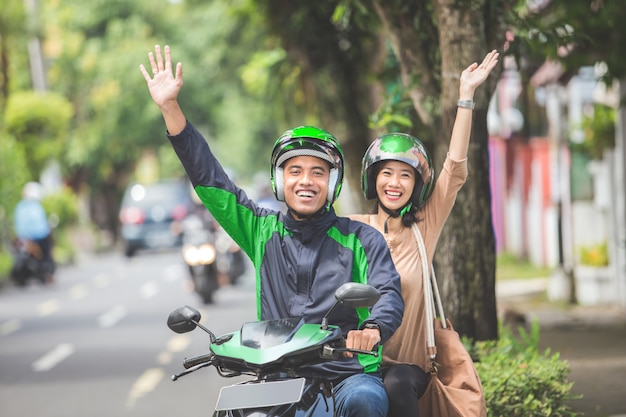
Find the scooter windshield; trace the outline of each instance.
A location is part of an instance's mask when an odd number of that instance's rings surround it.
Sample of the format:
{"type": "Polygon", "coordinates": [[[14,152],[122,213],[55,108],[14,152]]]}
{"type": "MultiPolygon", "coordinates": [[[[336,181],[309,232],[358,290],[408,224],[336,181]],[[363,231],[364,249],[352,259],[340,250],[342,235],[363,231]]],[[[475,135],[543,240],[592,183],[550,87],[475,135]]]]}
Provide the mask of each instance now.
{"type": "Polygon", "coordinates": [[[302,325],[304,321],[300,318],[285,318],[285,319],[261,321],[244,323],[241,328],[241,344],[247,347],[258,349],[266,349],[288,342],[302,325]]]}

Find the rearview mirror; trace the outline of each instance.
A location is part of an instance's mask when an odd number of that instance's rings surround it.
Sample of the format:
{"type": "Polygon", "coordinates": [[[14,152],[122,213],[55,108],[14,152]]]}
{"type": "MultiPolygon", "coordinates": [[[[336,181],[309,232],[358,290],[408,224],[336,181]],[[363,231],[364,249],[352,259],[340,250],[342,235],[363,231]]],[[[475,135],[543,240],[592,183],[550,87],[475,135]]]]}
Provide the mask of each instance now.
{"type": "Polygon", "coordinates": [[[169,314],[167,321],[168,328],[177,333],[186,333],[195,329],[201,318],[200,311],[188,306],[180,307],[169,314]]]}
{"type": "Polygon", "coordinates": [[[380,293],[377,289],[370,285],[351,282],[352,283],[346,283],[336,290],[335,295],[336,300],[340,303],[355,308],[365,308],[373,306],[380,298],[380,293]]]}
{"type": "Polygon", "coordinates": [[[373,306],[380,299],[380,293],[377,289],[370,285],[351,282],[343,285],[335,291],[336,302],[322,319],[321,328],[326,330],[328,327],[328,318],[330,315],[338,305],[343,304],[353,308],[365,308],[373,306]]]}

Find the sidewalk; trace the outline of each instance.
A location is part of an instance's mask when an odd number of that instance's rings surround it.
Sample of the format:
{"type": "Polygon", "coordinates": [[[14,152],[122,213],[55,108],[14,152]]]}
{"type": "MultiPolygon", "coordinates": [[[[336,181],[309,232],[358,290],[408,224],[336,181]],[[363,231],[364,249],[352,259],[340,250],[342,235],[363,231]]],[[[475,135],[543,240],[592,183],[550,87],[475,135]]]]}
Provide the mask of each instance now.
{"type": "Polygon", "coordinates": [[[540,348],[560,353],[560,357],[568,362],[571,370],[569,380],[574,383],[571,393],[583,395],[581,399],[571,401],[572,408],[588,417],[626,417],[626,310],[616,306],[561,306],[545,301],[547,279],[540,278],[531,280],[507,280],[497,283],[496,289],[499,311],[514,311],[524,316],[528,323],[537,320],[540,326],[540,348]]]}

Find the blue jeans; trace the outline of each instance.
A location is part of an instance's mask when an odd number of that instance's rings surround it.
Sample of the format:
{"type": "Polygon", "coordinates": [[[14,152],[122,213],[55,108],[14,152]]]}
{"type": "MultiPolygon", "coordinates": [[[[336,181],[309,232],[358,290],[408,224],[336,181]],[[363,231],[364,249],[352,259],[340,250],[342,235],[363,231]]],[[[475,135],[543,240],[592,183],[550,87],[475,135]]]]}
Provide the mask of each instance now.
{"type": "Polygon", "coordinates": [[[336,416],[341,417],[385,417],[388,410],[388,399],[381,377],[365,374],[355,374],[345,379],[335,386],[334,390],[335,396],[336,416]]]}

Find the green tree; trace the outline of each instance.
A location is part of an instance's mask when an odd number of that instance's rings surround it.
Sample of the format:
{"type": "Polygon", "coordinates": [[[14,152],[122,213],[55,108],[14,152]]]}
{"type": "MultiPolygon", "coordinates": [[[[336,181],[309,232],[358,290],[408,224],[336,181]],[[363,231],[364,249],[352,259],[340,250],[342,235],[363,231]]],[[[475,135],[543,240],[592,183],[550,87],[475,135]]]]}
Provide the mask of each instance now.
{"type": "MultiPolygon", "coordinates": [[[[24,155],[23,148],[18,145],[14,137],[6,133],[0,132],[0,145],[3,149],[0,153],[0,243],[6,242],[5,238],[9,237],[10,221],[12,218],[12,210],[21,198],[21,189],[20,185],[24,184],[31,179],[23,168],[26,164],[24,155]]],[[[0,250],[4,249],[4,245],[0,245],[0,250]]]]}
{"type": "Polygon", "coordinates": [[[2,0],[0,3],[0,108],[4,107],[9,95],[11,80],[11,66],[13,53],[18,42],[26,33],[26,26],[24,6],[24,2],[20,0],[2,0]]]}
{"type": "Polygon", "coordinates": [[[26,166],[31,179],[35,180],[39,178],[40,174],[48,161],[59,157],[72,114],[72,108],[70,104],[63,96],[52,93],[45,94],[30,92],[21,92],[14,94],[9,98],[5,112],[5,127],[8,133],[17,139],[18,144],[22,147],[26,162],[26,166]]]}
{"type": "Polygon", "coordinates": [[[623,58],[623,45],[626,40],[626,28],[621,25],[626,17],[626,9],[620,1],[577,0],[550,0],[549,2],[539,3],[539,7],[526,10],[516,25],[516,41],[512,45],[520,58],[536,61],[547,57],[561,62],[567,70],[576,70],[583,66],[592,66],[598,63],[604,63],[606,67],[605,79],[609,80],[626,78],[626,62],[623,58]]]}
{"type": "Polygon", "coordinates": [[[172,45],[175,60],[185,63],[185,94],[182,100],[190,119],[211,138],[218,153],[223,153],[227,164],[242,170],[260,166],[254,152],[232,152],[233,148],[245,149],[246,142],[253,151],[268,124],[263,102],[246,99],[239,75],[239,69],[254,49],[259,37],[254,26],[234,15],[229,2],[164,2],[157,7],[150,1],[96,1],[88,3],[70,0],[63,2],[48,2],[46,14],[47,46],[51,63],[48,73],[50,88],[62,93],[70,99],[76,111],[71,132],[65,144],[63,164],[67,178],[75,190],[85,192],[89,185],[93,220],[102,228],[117,232],[117,212],[122,192],[134,174],[135,167],[146,150],[152,151],[162,163],[163,175],[184,175],[183,169],[172,170],[171,151],[166,139],[161,117],[151,101],[137,65],[147,62],[147,53],[158,43],[172,45]]]}

